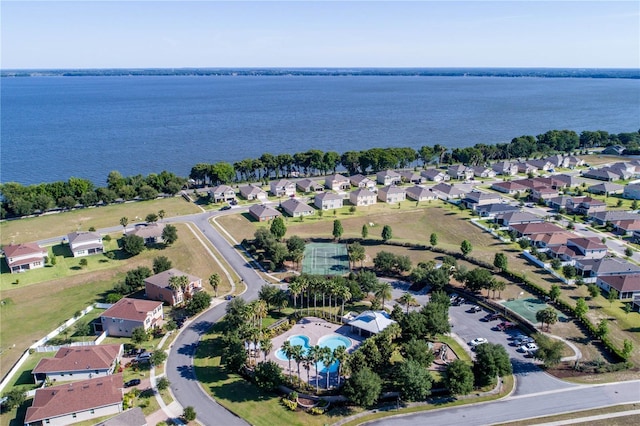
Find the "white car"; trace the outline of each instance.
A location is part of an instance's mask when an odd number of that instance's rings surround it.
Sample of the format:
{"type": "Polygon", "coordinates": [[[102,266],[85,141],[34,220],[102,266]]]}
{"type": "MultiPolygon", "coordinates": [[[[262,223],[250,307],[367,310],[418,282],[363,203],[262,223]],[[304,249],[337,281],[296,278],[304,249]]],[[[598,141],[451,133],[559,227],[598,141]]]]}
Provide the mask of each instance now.
{"type": "Polygon", "coordinates": [[[528,353],[532,353],[538,350],[538,347],[536,343],[526,343],[518,348],[518,351],[521,352],[528,353]]]}
{"type": "Polygon", "coordinates": [[[482,344],[488,343],[488,341],[487,339],[482,337],[478,337],[469,342],[469,346],[474,347],[478,346],[482,344]]]}

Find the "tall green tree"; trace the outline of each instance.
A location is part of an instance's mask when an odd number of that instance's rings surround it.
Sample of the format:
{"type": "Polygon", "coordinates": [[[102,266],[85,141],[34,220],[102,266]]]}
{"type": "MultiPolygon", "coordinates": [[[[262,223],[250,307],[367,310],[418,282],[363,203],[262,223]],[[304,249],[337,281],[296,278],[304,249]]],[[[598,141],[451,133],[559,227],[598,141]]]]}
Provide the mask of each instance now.
{"type": "Polygon", "coordinates": [[[564,343],[562,341],[550,338],[545,335],[539,333],[535,335],[535,339],[538,349],[534,354],[534,358],[542,361],[546,367],[552,367],[558,364],[561,360],[564,343]]]}
{"type": "Polygon", "coordinates": [[[130,234],[122,237],[122,242],[123,250],[129,254],[133,256],[140,254],[145,248],[144,239],[136,235],[130,234]]]}
{"type": "Polygon", "coordinates": [[[271,232],[278,241],[279,241],[283,238],[286,233],[287,229],[285,225],[284,220],[281,216],[276,216],[278,217],[274,218],[271,224],[270,229],[271,232]]]}
{"type": "Polygon", "coordinates": [[[172,262],[165,256],[158,256],[154,258],[153,263],[153,270],[154,274],[158,274],[162,272],[166,271],[172,268],[172,262]]]}
{"type": "Polygon", "coordinates": [[[501,271],[503,271],[507,270],[508,264],[507,258],[505,254],[501,252],[495,254],[494,259],[493,265],[501,271]]]}
{"type": "Polygon", "coordinates": [[[174,225],[168,224],[164,227],[162,234],[162,238],[165,245],[170,246],[175,243],[178,239],[178,234],[177,229],[174,225]]]}
{"type": "Polygon", "coordinates": [[[536,320],[541,323],[543,329],[545,324],[547,325],[547,329],[548,331],[550,326],[556,323],[558,318],[557,313],[555,309],[551,307],[547,307],[547,308],[540,310],[536,312],[536,320]]]}
{"type": "Polygon", "coordinates": [[[381,236],[382,236],[383,241],[385,241],[385,242],[391,239],[392,237],[392,228],[388,225],[384,225],[383,228],[381,236]]]}
{"type": "Polygon", "coordinates": [[[437,246],[438,242],[438,235],[435,233],[431,233],[430,238],[430,245],[434,247],[437,246]]]}
{"type": "Polygon", "coordinates": [[[464,361],[457,359],[447,365],[445,380],[445,385],[453,395],[465,395],[470,393],[473,391],[474,381],[474,376],[473,371],[470,365],[464,361]]]}
{"type": "Polygon", "coordinates": [[[214,273],[210,275],[208,280],[210,284],[214,291],[216,298],[218,295],[218,288],[221,281],[220,275],[216,273],[214,273]]]}
{"type": "Polygon", "coordinates": [[[408,360],[400,364],[395,379],[396,385],[400,390],[402,399],[408,401],[424,401],[430,393],[433,381],[428,369],[417,362],[412,360],[408,360]]]}
{"type": "Polygon", "coordinates": [[[476,355],[473,370],[477,386],[485,386],[494,384],[498,376],[504,376],[512,373],[512,369],[508,354],[504,347],[498,344],[486,343],[476,347],[476,355]]]}
{"type": "Polygon", "coordinates": [[[366,239],[368,236],[369,231],[368,228],[367,223],[363,224],[361,232],[362,239],[366,239]]]}
{"type": "Polygon", "coordinates": [[[577,317],[580,318],[582,317],[588,312],[589,308],[584,298],[579,298],[576,302],[575,312],[577,317]]]}
{"type": "Polygon", "coordinates": [[[596,329],[596,334],[599,339],[603,339],[609,333],[609,329],[608,322],[606,319],[601,319],[596,329]]]}
{"type": "Polygon", "coordinates": [[[356,405],[364,407],[370,407],[376,403],[382,389],[382,380],[377,374],[367,367],[363,367],[353,373],[344,386],[344,395],[356,404],[356,405]]]}
{"type": "Polygon", "coordinates": [[[473,249],[472,245],[471,244],[468,240],[463,240],[461,244],[460,249],[462,253],[465,257],[469,254],[470,254],[473,249]]]}
{"type": "Polygon", "coordinates": [[[561,294],[561,290],[559,285],[553,284],[550,289],[549,296],[550,299],[554,302],[556,302],[560,296],[561,294]]]}
{"type": "Polygon", "coordinates": [[[343,233],[343,228],[342,224],[340,220],[337,219],[333,221],[333,230],[332,234],[334,238],[335,239],[340,239],[343,233]]]}

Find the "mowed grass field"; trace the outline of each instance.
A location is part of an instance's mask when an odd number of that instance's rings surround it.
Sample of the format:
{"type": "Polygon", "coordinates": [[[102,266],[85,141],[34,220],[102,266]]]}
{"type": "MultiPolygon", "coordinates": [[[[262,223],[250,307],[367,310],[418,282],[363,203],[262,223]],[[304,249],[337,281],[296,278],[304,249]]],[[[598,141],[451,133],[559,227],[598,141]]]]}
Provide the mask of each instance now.
{"type": "Polygon", "coordinates": [[[56,214],[50,214],[29,218],[4,221],[0,223],[0,244],[5,245],[12,242],[19,243],[34,242],[40,240],[64,235],[77,230],[87,230],[91,227],[98,229],[119,226],[120,217],[127,217],[130,224],[143,221],[146,216],[151,213],[157,214],[160,210],[164,210],[166,218],[182,215],[202,212],[197,206],[188,202],[181,197],[163,199],[108,205],[108,206],[75,210],[56,214]]]}
{"type": "Polygon", "coordinates": [[[213,295],[213,290],[208,284],[208,277],[214,272],[220,274],[222,279],[218,291],[219,295],[225,294],[231,287],[222,270],[203,247],[200,241],[186,224],[177,224],[179,239],[174,245],[161,250],[153,249],[143,251],[140,255],[121,261],[108,261],[114,265],[109,268],[85,272],[28,286],[14,285],[11,289],[2,291],[0,309],[0,351],[0,371],[4,374],[33,342],[38,340],[67,320],[77,311],[95,302],[103,301],[105,295],[115,284],[124,280],[126,272],[139,266],[146,266],[152,269],[153,259],[158,256],[165,256],[171,260],[174,267],[202,278],[204,288],[213,295]]]}

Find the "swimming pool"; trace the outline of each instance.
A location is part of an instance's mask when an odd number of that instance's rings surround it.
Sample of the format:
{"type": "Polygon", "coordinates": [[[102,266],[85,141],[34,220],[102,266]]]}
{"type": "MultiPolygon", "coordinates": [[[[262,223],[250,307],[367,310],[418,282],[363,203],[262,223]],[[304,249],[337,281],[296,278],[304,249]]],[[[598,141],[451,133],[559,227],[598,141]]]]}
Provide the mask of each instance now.
{"type": "MultiPolygon", "coordinates": [[[[323,347],[329,347],[332,351],[341,346],[345,346],[348,350],[352,345],[350,338],[335,334],[322,336],[318,342],[318,346],[323,347]]],[[[292,346],[299,345],[303,347],[303,352],[306,353],[311,346],[309,342],[309,337],[305,335],[293,335],[287,339],[291,344],[292,346]]],[[[322,373],[331,372],[336,372],[338,369],[338,362],[336,361],[327,368],[325,366],[321,361],[316,364],[316,371],[322,373]]],[[[275,354],[277,358],[284,361],[288,361],[287,357],[280,347],[275,354]]]]}

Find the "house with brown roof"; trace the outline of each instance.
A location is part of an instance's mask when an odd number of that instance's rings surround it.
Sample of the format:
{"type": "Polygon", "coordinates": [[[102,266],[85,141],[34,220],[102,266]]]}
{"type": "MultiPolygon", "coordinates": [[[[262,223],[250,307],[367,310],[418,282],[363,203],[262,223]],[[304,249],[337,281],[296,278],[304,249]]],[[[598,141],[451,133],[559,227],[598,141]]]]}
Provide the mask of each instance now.
{"type": "Polygon", "coordinates": [[[349,193],[349,199],[351,204],[355,206],[366,206],[371,205],[376,203],[376,193],[364,188],[360,188],[356,190],[349,193]]]}
{"type": "Polygon", "coordinates": [[[263,190],[260,186],[252,184],[247,185],[239,186],[239,191],[241,196],[247,200],[251,201],[254,200],[266,201],[268,198],[267,192],[263,190]]]}
{"type": "Polygon", "coordinates": [[[636,273],[632,274],[617,275],[605,276],[601,276],[597,278],[596,283],[600,288],[609,293],[614,289],[618,292],[618,299],[630,299],[640,297],[640,274],[636,273]]]}
{"type": "Polygon", "coordinates": [[[74,257],[79,257],[103,253],[104,249],[102,241],[102,237],[98,232],[79,231],[68,234],[67,238],[70,249],[74,257]]]}
{"type": "Polygon", "coordinates": [[[124,350],[122,344],[107,345],[77,346],[60,348],[53,357],[41,359],[32,371],[34,378],[36,384],[45,380],[56,381],[84,380],[109,375],[114,373],[116,365],[120,362],[124,350]]]}
{"type": "Polygon", "coordinates": [[[175,268],[170,269],[159,273],[147,278],[144,280],[146,297],[152,300],[160,301],[172,306],[185,302],[189,297],[202,290],[202,279],[198,277],[181,271],[175,268]],[[173,278],[187,276],[185,287],[172,288],[173,278]]]}
{"type": "Polygon", "coordinates": [[[567,240],[566,244],[550,248],[549,252],[551,256],[555,257],[565,262],[573,262],[582,259],[597,259],[605,257],[607,254],[607,246],[604,244],[596,237],[585,238],[581,237],[577,238],[575,237],[567,240]]]}
{"type": "Polygon", "coordinates": [[[567,212],[588,215],[592,213],[605,211],[607,208],[607,204],[600,200],[586,196],[584,197],[573,197],[567,200],[566,207],[567,212]]]}
{"type": "Polygon", "coordinates": [[[27,408],[24,422],[25,426],[47,425],[56,426],[65,426],[123,412],[123,374],[117,374],[60,385],[37,389],[31,406],[27,408]]]}
{"type": "Polygon", "coordinates": [[[437,199],[436,195],[428,189],[422,186],[414,185],[416,186],[409,187],[405,189],[406,193],[406,197],[415,201],[421,202],[422,201],[434,200],[437,199]]]}
{"type": "Polygon", "coordinates": [[[249,214],[253,217],[260,222],[273,220],[276,217],[281,216],[281,213],[274,209],[266,205],[262,204],[253,204],[249,209],[249,214]]]}
{"type": "Polygon", "coordinates": [[[231,201],[234,201],[236,198],[235,190],[231,187],[227,185],[219,185],[212,188],[208,191],[211,201],[215,203],[231,201]]]}
{"type": "Polygon", "coordinates": [[[510,230],[515,231],[518,237],[529,237],[536,234],[554,233],[558,233],[565,232],[565,229],[557,225],[547,222],[542,223],[537,223],[517,224],[509,226],[510,230]]]}
{"type": "Polygon", "coordinates": [[[367,189],[374,191],[376,187],[376,182],[373,180],[361,174],[357,174],[349,177],[351,186],[358,188],[362,188],[367,189]]]}
{"type": "Polygon", "coordinates": [[[438,182],[449,181],[451,177],[446,173],[440,170],[432,168],[428,169],[421,172],[421,176],[425,178],[430,181],[438,182]]]}
{"type": "Polygon", "coordinates": [[[3,251],[7,265],[11,273],[23,272],[29,270],[45,267],[45,258],[47,255],[47,250],[42,248],[37,243],[22,243],[20,244],[10,244],[4,247],[3,251]]]}
{"type": "Polygon", "coordinates": [[[637,231],[640,231],[640,219],[636,219],[632,220],[619,220],[610,222],[614,227],[614,231],[619,235],[623,235],[627,236],[632,235],[637,231]]]}
{"type": "Polygon", "coordinates": [[[135,235],[144,239],[145,245],[149,245],[158,244],[163,242],[163,232],[165,227],[165,223],[159,223],[155,222],[155,223],[142,224],[136,225],[134,229],[127,232],[127,235],[135,235]]]}
{"type": "Polygon", "coordinates": [[[133,329],[141,326],[146,331],[152,328],[160,326],[164,318],[162,304],[162,302],[129,298],[122,298],[100,315],[100,323],[96,327],[96,331],[100,332],[105,331],[109,336],[126,337],[131,337],[133,329]]]}
{"type": "Polygon", "coordinates": [[[295,195],[296,191],[296,187],[294,183],[288,180],[284,179],[273,181],[270,182],[270,190],[271,194],[277,197],[281,197],[283,196],[290,197],[295,195]]]}
{"type": "Polygon", "coordinates": [[[380,201],[393,204],[405,201],[406,197],[406,193],[405,189],[394,185],[390,185],[381,188],[378,190],[377,197],[380,201]]]}
{"type": "Polygon", "coordinates": [[[576,235],[568,231],[566,232],[540,233],[531,235],[529,238],[532,244],[533,245],[540,248],[549,248],[558,246],[565,245],[568,240],[575,237],[576,235]]]}
{"type": "Polygon", "coordinates": [[[324,185],[321,183],[312,179],[306,178],[297,181],[296,186],[299,191],[305,193],[320,193],[324,191],[324,185]]]}
{"type": "Polygon", "coordinates": [[[299,200],[294,198],[290,198],[282,202],[280,206],[283,211],[288,215],[292,217],[296,217],[307,216],[315,214],[315,210],[307,204],[299,200]]]}
{"type": "Polygon", "coordinates": [[[351,187],[350,179],[342,174],[333,174],[325,177],[325,186],[329,189],[336,191],[348,191],[351,187]]]}
{"type": "Polygon", "coordinates": [[[549,186],[535,186],[531,191],[531,199],[535,201],[542,200],[546,202],[548,200],[558,196],[559,195],[558,190],[553,188],[549,186]]]}
{"type": "Polygon", "coordinates": [[[490,189],[503,193],[511,195],[515,195],[516,193],[525,192],[528,188],[521,184],[516,181],[499,181],[501,182],[496,182],[491,185],[490,189]]]}
{"type": "Polygon", "coordinates": [[[393,170],[384,170],[376,173],[376,180],[378,184],[386,186],[393,185],[398,185],[402,183],[402,179],[401,175],[397,172],[393,170]]]}
{"type": "Polygon", "coordinates": [[[343,207],[343,202],[344,198],[340,195],[334,193],[328,192],[323,193],[315,196],[314,200],[314,204],[318,209],[325,210],[331,210],[343,207]]]}

